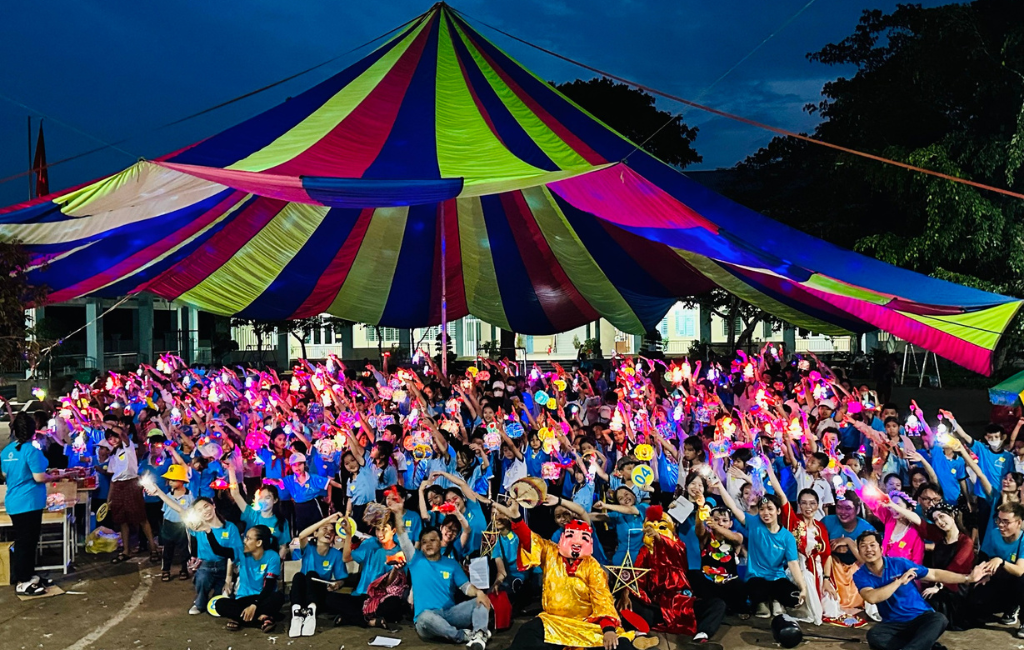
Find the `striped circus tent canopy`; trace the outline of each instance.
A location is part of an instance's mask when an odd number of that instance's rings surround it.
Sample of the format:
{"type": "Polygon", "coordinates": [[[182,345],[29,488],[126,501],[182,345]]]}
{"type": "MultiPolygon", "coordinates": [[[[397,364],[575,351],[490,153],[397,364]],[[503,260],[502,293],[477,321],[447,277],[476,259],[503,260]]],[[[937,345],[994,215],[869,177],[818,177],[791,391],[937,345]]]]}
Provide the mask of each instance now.
{"type": "Polygon", "coordinates": [[[564,331],[602,317],[624,332],[642,333],[653,328],[676,300],[718,286],[798,326],[834,336],[882,329],[978,372],[990,373],[992,352],[1021,303],[1017,300],[933,279],[844,250],[783,225],[713,193],[630,143],[507,55],[441,3],[354,65],[277,107],[189,147],[88,184],[0,211],[0,239],[23,241],[34,258],[30,281],[51,287],[51,303],[83,296],[118,296],[145,291],[217,314],[267,319],[301,318],[326,312],[355,321],[405,328],[439,324],[443,289],[450,320],[471,314],[502,328],[531,335],[564,331]]]}

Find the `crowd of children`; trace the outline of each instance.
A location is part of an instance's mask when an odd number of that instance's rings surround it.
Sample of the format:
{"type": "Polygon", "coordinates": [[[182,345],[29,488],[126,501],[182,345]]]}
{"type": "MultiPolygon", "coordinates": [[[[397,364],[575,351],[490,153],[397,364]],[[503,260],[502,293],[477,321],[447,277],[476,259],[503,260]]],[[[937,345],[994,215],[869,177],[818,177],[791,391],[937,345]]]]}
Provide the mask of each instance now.
{"type": "Polygon", "coordinates": [[[291,636],[313,636],[319,622],[389,629],[407,619],[421,638],[484,649],[494,629],[507,629],[512,617],[528,617],[510,646],[651,647],[660,631],[685,631],[698,643],[712,638],[727,611],[740,619],[786,615],[813,625],[867,626],[868,644],[877,650],[932,649],[945,630],[964,630],[998,620],[1023,639],[1024,557],[1022,545],[1024,440],[994,424],[972,436],[948,410],[926,415],[913,403],[902,409],[838,375],[813,355],[788,355],[770,343],[757,354],[720,362],[615,358],[605,374],[598,363],[543,371],[489,359],[447,378],[428,356],[417,353],[409,367],[348,369],[335,357],[316,365],[303,361],[286,376],[250,368],[195,368],[170,355],[128,374],[109,373],[48,403],[52,412],[14,418],[12,442],[0,454],[17,535],[15,570],[18,594],[37,594],[45,585],[32,570],[41,485],[58,469],[86,467],[100,480],[95,505],[106,503],[104,524],[121,533],[115,564],[139,550],[161,565],[161,581],[191,580],[196,590],[188,614],[221,616],[230,631],[249,625],[270,633],[283,621],[291,636]],[[643,579],[638,560],[658,572],[643,579]]]}

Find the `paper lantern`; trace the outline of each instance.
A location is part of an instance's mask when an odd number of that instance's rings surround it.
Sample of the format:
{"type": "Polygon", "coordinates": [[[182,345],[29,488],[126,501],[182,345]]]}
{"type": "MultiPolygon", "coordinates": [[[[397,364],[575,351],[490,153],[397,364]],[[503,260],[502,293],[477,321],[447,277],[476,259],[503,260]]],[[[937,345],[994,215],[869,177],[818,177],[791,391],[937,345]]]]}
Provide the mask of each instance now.
{"type": "Polygon", "coordinates": [[[654,451],[652,446],[648,444],[640,444],[634,450],[634,455],[638,460],[646,462],[651,460],[653,457],[654,451]]]}
{"type": "Polygon", "coordinates": [[[553,481],[558,479],[560,477],[561,469],[557,463],[551,462],[546,462],[542,464],[541,472],[543,480],[549,480],[553,481]]]}

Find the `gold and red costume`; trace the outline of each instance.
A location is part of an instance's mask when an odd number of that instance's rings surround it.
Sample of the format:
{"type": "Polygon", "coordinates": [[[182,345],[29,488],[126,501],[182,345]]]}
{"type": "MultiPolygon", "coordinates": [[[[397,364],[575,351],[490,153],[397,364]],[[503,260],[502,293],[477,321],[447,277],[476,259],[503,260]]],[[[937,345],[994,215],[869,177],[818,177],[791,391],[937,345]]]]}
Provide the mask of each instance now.
{"type": "Polygon", "coordinates": [[[604,629],[614,627],[617,635],[631,639],[633,634],[622,629],[605,573],[600,563],[589,554],[573,559],[562,556],[558,545],[532,532],[521,518],[512,523],[512,529],[519,538],[520,548],[518,567],[523,571],[539,566],[543,568],[542,612],[539,617],[543,623],[545,643],[574,648],[604,647],[604,629]]]}
{"type": "Polygon", "coordinates": [[[674,634],[693,635],[698,627],[694,607],[695,599],[686,574],[688,565],[685,546],[676,536],[674,524],[661,507],[651,506],[647,511],[646,520],[643,527],[644,543],[634,562],[636,567],[650,569],[639,577],[634,597],[650,606],[659,608],[663,621],[651,626],[652,631],[674,634]]]}

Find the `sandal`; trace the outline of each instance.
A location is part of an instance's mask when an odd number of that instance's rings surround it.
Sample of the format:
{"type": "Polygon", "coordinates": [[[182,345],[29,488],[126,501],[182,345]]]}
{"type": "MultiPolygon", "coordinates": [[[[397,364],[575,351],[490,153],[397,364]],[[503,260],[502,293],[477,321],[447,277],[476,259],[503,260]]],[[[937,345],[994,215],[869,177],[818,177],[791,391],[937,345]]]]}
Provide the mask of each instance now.
{"type": "Polygon", "coordinates": [[[169,570],[165,570],[161,572],[161,581],[163,582],[167,582],[171,581],[171,575],[169,570]]]}
{"type": "Polygon", "coordinates": [[[266,634],[273,632],[276,627],[276,623],[273,618],[264,615],[261,619],[261,631],[266,634]]]}
{"type": "Polygon", "coordinates": [[[178,576],[179,580],[186,581],[184,580],[189,580],[191,576],[186,568],[184,568],[179,572],[178,576]]]}
{"type": "Polygon", "coordinates": [[[162,558],[161,553],[158,548],[153,548],[150,553],[149,560],[150,558],[151,563],[157,563],[161,562],[162,558]]]}
{"type": "Polygon", "coordinates": [[[225,629],[229,631],[238,631],[242,626],[236,621],[231,621],[226,622],[225,629]]]}
{"type": "Polygon", "coordinates": [[[47,590],[46,587],[36,582],[25,583],[24,589],[21,585],[16,587],[16,594],[20,596],[40,596],[45,594],[47,590]]]}
{"type": "Polygon", "coordinates": [[[131,557],[123,553],[119,553],[116,557],[111,560],[111,564],[117,564],[122,563],[130,559],[131,557]]]}

